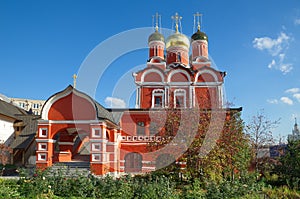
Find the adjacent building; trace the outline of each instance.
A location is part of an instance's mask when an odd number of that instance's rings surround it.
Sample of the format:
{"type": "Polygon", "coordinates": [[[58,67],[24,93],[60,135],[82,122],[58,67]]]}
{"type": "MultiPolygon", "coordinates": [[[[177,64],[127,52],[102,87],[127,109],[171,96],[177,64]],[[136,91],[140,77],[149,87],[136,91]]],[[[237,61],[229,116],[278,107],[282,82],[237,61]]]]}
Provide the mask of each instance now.
{"type": "Polygon", "coordinates": [[[292,130],[292,134],[289,134],[288,136],[288,140],[291,141],[295,141],[300,140],[300,131],[297,123],[297,119],[295,117],[295,122],[294,126],[292,130]]]}
{"type": "MultiPolygon", "coordinates": [[[[34,142],[37,129],[37,120],[40,116],[36,116],[13,104],[6,101],[0,100],[0,141],[4,144],[12,149],[12,153],[6,155],[10,156],[8,163],[19,165],[24,165],[28,164],[28,160],[30,156],[35,155],[35,146],[34,142]]],[[[34,160],[31,164],[35,164],[34,160]]]]}
{"type": "Polygon", "coordinates": [[[45,100],[28,99],[20,98],[10,98],[11,103],[12,103],[29,112],[34,114],[35,115],[40,115],[41,113],[42,108],[44,103],[45,103],[45,100]]]}

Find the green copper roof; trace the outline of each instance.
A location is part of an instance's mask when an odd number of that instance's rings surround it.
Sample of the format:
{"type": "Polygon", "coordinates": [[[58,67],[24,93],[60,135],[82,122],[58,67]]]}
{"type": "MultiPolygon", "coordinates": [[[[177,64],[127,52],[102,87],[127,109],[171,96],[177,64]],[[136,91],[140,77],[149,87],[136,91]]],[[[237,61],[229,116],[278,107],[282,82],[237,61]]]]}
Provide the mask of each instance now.
{"type": "Polygon", "coordinates": [[[157,31],[156,31],[150,35],[148,39],[148,43],[150,43],[152,41],[160,41],[164,42],[164,36],[160,33],[157,31]]]}
{"type": "Polygon", "coordinates": [[[208,41],[208,39],[207,35],[203,32],[201,32],[198,28],[198,31],[197,32],[193,34],[191,38],[193,39],[191,40],[204,40],[208,41]]]}

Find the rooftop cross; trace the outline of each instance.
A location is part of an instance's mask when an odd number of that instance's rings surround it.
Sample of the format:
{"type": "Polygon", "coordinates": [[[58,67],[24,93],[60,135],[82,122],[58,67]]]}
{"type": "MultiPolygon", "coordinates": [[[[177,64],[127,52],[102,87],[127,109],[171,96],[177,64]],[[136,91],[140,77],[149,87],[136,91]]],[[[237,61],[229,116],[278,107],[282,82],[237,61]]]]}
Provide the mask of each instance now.
{"type": "Polygon", "coordinates": [[[195,28],[197,22],[197,30],[201,31],[200,30],[200,27],[202,19],[202,14],[198,12],[195,14],[194,15],[194,31],[195,33],[195,28]]]}
{"type": "Polygon", "coordinates": [[[182,21],[179,21],[183,18],[177,14],[179,13],[175,13],[175,15],[171,17],[175,22],[175,31],[178,32],[178,24],[182,21]]]}
{"type": "Polygon", "coordinates": [[[155,16],[155,31],[158,32],[159,26],[159,20],[161,16],[161,14],[160,16],[157,12],[154,17],[153,15],[154,18],[155,16]]]}
{"type": "Polygon", "coordinates": [[[75,73],[73,76],[73,87],[76,88],[76,83],[77,75],[75,73]]]}

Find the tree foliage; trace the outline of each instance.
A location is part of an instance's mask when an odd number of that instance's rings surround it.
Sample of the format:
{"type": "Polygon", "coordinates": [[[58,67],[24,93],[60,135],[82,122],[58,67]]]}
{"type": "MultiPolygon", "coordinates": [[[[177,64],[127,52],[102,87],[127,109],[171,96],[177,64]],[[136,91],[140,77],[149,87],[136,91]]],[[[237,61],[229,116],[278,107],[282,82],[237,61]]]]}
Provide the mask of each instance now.
{"type": "Polygon", "coordinates": [[[273,144],[274,144],[274,140],[272,130],[278,126],[280,119],[273,121],[266,117],[263,111],[259,111],[255,116],[253,116],[249,123],[246,127],[245,129],[251,141],[253,152],[253,161],[255,165],[255,168],[257,172],[263,172],[263,164],[266,163],[264,158],[260,156],[265,156],[268,154],[260,154],[258,153],[263,152],[262,148],[267,147],[268,147],[273,144]]]}
{"type": "Polygon", "coordinates": [[[276,171],[274,173],[278,174],[280,178],[280,180],[282,184],[286,184],[290,187],[295,189],[300,190],[300,140],[294,141],[296,140],[289,140],[287,147],[287,149],[285,155],[280,157],[279,162],[276,167],[274,171],[276,171]]]}
{"type": "Polygon", "coordinates": [[[150,149],[156,150],[165,147],[171,143],[174,149],[168,152],[174,152],[177,162],[186,162],[186,166],[184,170],[179,170],[173,165],[164,169],[168,171],[184,173],[190,180],[204,178],[213,180],[218,182],[225,178],[228,179],[234,180],[235,175],[243,175],[247,170],[250,158],[250,147],[249,140],[245,135],[243,131],[244,125],[239,112],[230,110],[220,110],[216,111],[208,110],[194,110],[168,110],[165,122],[160,132],[162,139],[160,142],[155,141],[150,143],[150,149]]]}

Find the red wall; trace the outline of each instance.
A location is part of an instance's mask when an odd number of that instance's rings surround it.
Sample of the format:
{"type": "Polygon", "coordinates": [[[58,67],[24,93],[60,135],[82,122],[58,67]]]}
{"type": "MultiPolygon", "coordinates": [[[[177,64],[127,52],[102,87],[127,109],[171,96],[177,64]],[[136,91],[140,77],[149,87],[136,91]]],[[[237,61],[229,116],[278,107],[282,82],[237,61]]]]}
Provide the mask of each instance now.
{"type": "Polygon", "coordinates": [[[87,100],[72,93],[65,97],[59,100],[52,105],[48,113],[48,119],[51,120],[93,120],[96,118],[96,114],[94,106],[88,101],[87,100]]]}

